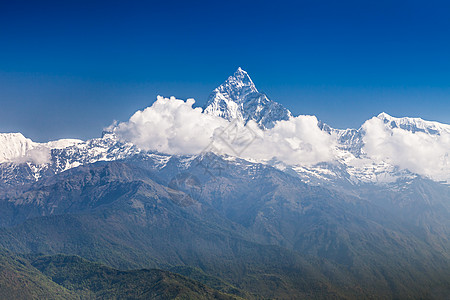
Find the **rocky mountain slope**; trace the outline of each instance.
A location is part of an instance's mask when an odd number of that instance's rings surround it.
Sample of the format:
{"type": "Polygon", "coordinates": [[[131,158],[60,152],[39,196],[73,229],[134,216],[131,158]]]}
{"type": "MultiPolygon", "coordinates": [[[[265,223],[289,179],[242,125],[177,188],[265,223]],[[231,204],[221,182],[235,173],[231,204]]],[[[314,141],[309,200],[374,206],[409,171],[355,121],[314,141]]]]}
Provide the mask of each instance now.
{"type": "MultiPolygon", "coordinates": [[[[116,278],[142,278],[147,282],[169,280],[182,290],[209,295],[251,298],[315,298],[319,299],[390,298],[444,298],[450,285],[450,192],[445,144],[450,126],[414,118],[395,118],[383,113],[365,122],[359,129],[335,129],[319,120],[316,130],[332,140],[334,159],[313,164],[287,163],[278,159],[244,159],[236,155],[214,152],[214,146],[194,155],[171,155],[143,149],[120,137],[114,127],[98,138],[86,141],[70,140],[36,143],[19,134],[0,134],[0,246],[15,253],[76,255],[120,269],[155,268],[170,270],[188,276],[220,291],[216,291],[162,271],[129,273],[88,263],[80,259],[59,257],[31,262],[34,274],[45,276],[42,289],[51,289],[61,294],[76,295],[85,292],[92,296],[107,295],[107,290],[92,291],[91,287],[81,286],[77,278],[104,276],[101,281],[117,292],[129,291],[131,285],[114,285],[116,278]],[[439,154],[433,178],[414,161],[437,159],[427,155],[430,149],[439,154]],[[404,143],[424,142],[420,152],[405,151],[404,143]],[[73,277],[63,279],[61,273],[66,268],[78,270],[73,277]]],[[[241,124],[241,129],[246,130],[245,124],[255,122],[263,134],[271,135],[278,127],[295,119],[288,110],[258,91],[246,72],[239,68],[226,82],[213,91],[203,113],[241,124]]],[[[7,266],[17,268],[13,261],[7,266]]],[[[163,284],[165,291],[173,289],[163,284]]]]}
{"type": "Polygon", "coordinates": [[[246,124],[250,120],[255,121],[261,128],[272,128],[277,120],[289,120],[292,116],[291,112],[278,103],[271,100],[264,94],[259,92],[246,71],[239,69],[223,83],[212,92],[204,108],[204,113],[224,118],[228,120],[237,120],[246,124]]]}

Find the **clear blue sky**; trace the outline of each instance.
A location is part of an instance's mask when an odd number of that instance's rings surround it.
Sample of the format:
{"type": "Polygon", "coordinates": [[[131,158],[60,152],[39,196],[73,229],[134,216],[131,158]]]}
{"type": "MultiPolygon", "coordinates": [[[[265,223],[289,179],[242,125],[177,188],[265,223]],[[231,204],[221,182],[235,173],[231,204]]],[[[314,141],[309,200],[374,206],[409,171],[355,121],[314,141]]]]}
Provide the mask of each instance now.
{"type": "Polygon", "coordinates": [[[209,93],[240,66],[250,74],[258,88],[272,99],[282,103],[295,114],[311,114],[337,128],[359,127],[363,121],[383,111],[395,116],[420,116],[426,119],[450,123],[450,1],[255,1],[242,3],[234,1],[0,1],[0,132],[21,132],[37,141],[66,137],[88,138],[99,136],[102,129],[114,120],[124,121],[135,111],[150,105],[158,94],[186,99],[194,97],[199,105],[204,104],[209,93]]]}

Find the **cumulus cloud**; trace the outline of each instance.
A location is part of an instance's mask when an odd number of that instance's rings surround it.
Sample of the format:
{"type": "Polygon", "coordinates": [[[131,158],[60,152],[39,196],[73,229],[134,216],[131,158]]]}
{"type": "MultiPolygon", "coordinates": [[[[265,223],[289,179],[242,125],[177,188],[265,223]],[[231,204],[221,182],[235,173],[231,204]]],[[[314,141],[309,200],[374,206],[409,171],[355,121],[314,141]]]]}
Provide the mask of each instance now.
{"type": "Polygon", "coordinates": [[[145,150],[153,150],[170,154],[195,154],[199,153],[209,145],[216,130],[226,128],[228,122],[224,119],[203,114],[201,108],[191,108],[195,101],[189,98],[186,102],[172,98],[165,98],[158,96],[157,100],[149,107],[142,111],[138,111],[130,118],[128,122],[119,123],[114,130],[118,137],[124,140],[129,141],[141,148],[145,150]]]}
{"type": "Polygon", "coordinates": [[[172,154],[197,154],[203,151],[210,151],[237,156],[248,159],[265,160],[278,160],[288,164],[300,164],[309,165],[324,161],[328,161],[334,158],[333,150],[335,145],[335,139],[317,127],[318,120],[313,116],[299,116],[287,121],[280,121],[272,129],[263,131],[254,122],[250,122],[246,125],[202,113],[202,109],[192,107],[195,101],[191,98],[186,101],[170,98],[165,98],[159,96],[152,106],[137,112],[126,122],[120,123],[114,127],[114,131],[118,137],[125,141],[129,141],[143,149],[172,154]]]}
{"type": "MultiPolygon", "coordinates": [[[[282,162],[288,165],[310,166],[320,162],[327,162],[339,159],[343,155],[338,148],[336,136],[327,133],[319,129],[317,117],[303,115],[284,121],[278,121],[272,129],[261,130],[255,122],[250,121],[245,125],[235,121],[228,121],[222,118],[202,113],[202,109],[192,107],[195,102],[192,98],[185,101],[172,98],[166,98],[159,96],[152,106],[136,112],[128,121],[112,125],[112,129],[120,140],[132,143],[144,150],[158,151],[163,153],[189,155],[208,151],[235,156],[254,161],[282,162]]],[[[364,144],[363,150],[367,155],[360,159],[353,157],[352,164],[356,165],[371,162],[384,162],[438,180],[450,181],[450,160],[449,156],[450,142],[450,131],[445,131],[439,135],[432,135],[420,132],[413,132],[398,128],[391,128],[378,118],[372,118],[364,123],[362,127],[364,134],[363,140],[364,144]]]]}
{"type": "Polygon", "coordinates": [[[419,174],[427,176],[437,180],[443,180],[450,181],[450,133],[445,131],[438,135],[431,135],[421,132],[413,132],[398,128],[391,128],[385,124],[382,120],[374,117],[364,123],[362,127],[365,132],[363,140],[365,145],[363,149],[367,154],[371,158],[378,161],[384,161],[419,174]]]}
{"type": "Polygon", "coordinates": [[[302,115],[286,121],[277,122],[273,128],[265,131],[258,129],[260,138],[250,145],[248,151],[244,152],[244,157],[248,154],[249,158],[262,159],[275,159],[291,165],[301,164],[306,165],[311,165],[319,162],[335,160],[334,150],[336,145],[336,139],[332,136],[319,129],[317,117],[302,115]]]}

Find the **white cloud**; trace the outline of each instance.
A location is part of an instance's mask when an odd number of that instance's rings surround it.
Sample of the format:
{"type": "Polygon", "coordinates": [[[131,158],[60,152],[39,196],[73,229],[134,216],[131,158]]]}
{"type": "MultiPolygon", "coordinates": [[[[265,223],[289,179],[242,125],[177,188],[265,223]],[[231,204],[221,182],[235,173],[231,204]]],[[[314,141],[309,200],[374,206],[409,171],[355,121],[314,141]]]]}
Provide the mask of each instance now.
{"type": "MultiPolygon", "coordinates": [[[[142,149],[171,154],[198,154],[204,151],[208,151],[235,156],[254,161],[280,161],[289,165],[310,166],[320,162],[337,160],[338,155],[336,137],[321,131],[317,125],[318,121],[315,116],[299,116],[286,121],[277,122],[272,129],[262,130],[252,121],[245,126],[240,123],[202,113],[202,109],[192,107],[195,101],[191,98],[186,101],[159,96],[152,106],[137,112],[126,122],[114,124],[114,131],[118,137],[124,141],[131,142],[142,149]]],[[[365,132],[363,139],[365,145],[363,149],[370,161],[377,163],[388,163],[437,180],[450,180],[450,160],[449,156],[450,142],[450,132],[444,132],[440,135],[431,135],[420,132],[412,132],[398,128],[390,128],[378,118],[372,118],[364,123],[362,127],[365,132]]],[[[353,164],[359,165],[357,161],[368,161],[367,157],[361,160],[353,157],[353,164]]]]}
{"type": "Polygon", "coordinates": [[[412,132],[398,128],[390,128],[383,123],[383,121],[377,118],[372,118],[364,123],[362,127],[366,133],[363,139],[365,144],[364,149],[368,156],[377,161],[384,161],[419,174],[427,176],[437,180],[445,180],[450,181],[450,133],[444,131],[439,135],[431,135],[421,132],[412,132]]]}
{"type": "Polygon", "coordinates": [[[29,162],[37,164],[44,164],[50,162],[50,151],[49,147],[45,144],[34,143],[31,139],[26,138],[20,133],[0,133],[0,163],[7,162],[11,162],[22,163],[29,162]]]}
{"type": "Polygon", "coordinates": [[[281,161],[287,164],[296,165],[294,164],[312,165],[319,162],[328,161],[335,159],[334,148],[335,150],[336,141],[334,137],[320,130],[317,125],[319,120],[314,116],[310,116],[302,115],[286,121],[277,122],[273,128],[265,131],[258,129],[261,139],[257,139],[249,147],[248,151],[243,153],[244,157],[247,155],[251,158],[266,160],[273,158],[281,161]]]}
{"type": "Polygon", "coordinates": [[[35,148],[31,149],[26,152],[25,156],[18,158],[19,161],[24,162],[31,162],[39,165],[40,164],[45,164],[50,162],[51,155],[50,153],[50,149],[44,146],[36,146],[35,148]]]}
{"type": "Polygon", "coordinates": [[[323,161],[328,161],[334,158],[333,151],[336,139],[318,129],[316,116],[299,116],[287,121],[278,122],[273,129],[264,131],[258,128],[255,123],[249,122],[245,127],[240,123],[228,121],[219,117],[203,114],[201,108],[191,108],[195,101],[191,99],[184,101],[173,98],[168,99],[159,96],[152,106],[137,112],[126,122],[118,124],[114,130],[118,137],[125,141],[129,141],[145,150],[152,150],[172,154],[197,154],[207,149],[222,153],[249,159],[264,160],[276,159],[289,164],[300,164],[309,165],[323,161]]]}
{"type": "Polygon", "coordinates": [[[138,111],[126,122],[118,124],[114,130],[118,137],[122,139],[133,143],[144,150],[154,150],[165,153],[172,154],[194,154],[199,153],[208,146],[210,142],[215,130],[219,128],[224,128],[228,125],[226,120],[220,118],[202,114],[202,108],[197,108],[193,109],[194,100],[189,98],[186,102],[172,98],[165,98],[158,96],[157,101],[152,106],[147,108],[142,111],[138,111]]]}

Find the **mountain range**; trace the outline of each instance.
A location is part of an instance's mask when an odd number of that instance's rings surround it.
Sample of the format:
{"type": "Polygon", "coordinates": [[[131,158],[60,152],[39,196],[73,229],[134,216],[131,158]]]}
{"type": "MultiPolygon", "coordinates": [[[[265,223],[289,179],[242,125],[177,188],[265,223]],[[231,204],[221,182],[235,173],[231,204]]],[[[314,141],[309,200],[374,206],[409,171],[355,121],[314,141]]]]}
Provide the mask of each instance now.
{"type": "MultiPolygon", "coordinates": [[[[9,182],[8,177],[21,178],[17,180],[35,180],[47,173],[55,174],[77,166],[98,161],[109,161],[127,158],[139,153],[153,156],[155,151],[146,151],[129,142],[119,139],[112,128],[101,137],[86,141],[66,139],[43,143],[36,143],[18,133],[1,133],[0,162],[3,182],[9,182]],[[13,171],[18,168],[26,168],[27,179],[23,178],[23,170],[18,170],[18,175],[13,171]]],[[[306,182],[315,184],[344,181],[350,184],[371,183],[380,184],[422,175],[436,181],[447,183],[450,179],[448,169],[449,160],[447,151],[441,176],[428,176],[398,165],[388,159],[374,159],[368,156],[366,148],[367,130],[364,125],[358,129],[335,129],[319,120],[317,126],[336,140],[336,144],[332,145],[334,153],[334,160],[321,162],[312,165],[299,163],[287,164],[275,158],[271,161],[257,161],[293,171],[306,182]]],[[[269,99],[265,94],[258,92],[253,82],[246,72],[240,68],[221,85],[213,91],[203,109],[202,113],[245,124],[252,120],[261,128],[266,130],[274,127],[276,123],[293,119],[291,112],[280,104],[269,99]]],[[[414,134],[418,133],[433,137],[437,137],[450,134],[450,125],[427,121],[417,118],[394,118],[383,112],[373,118],[383,125],[382,129],[388,135],[392,135],[394,131],[414,134]]]]}
{"type": "MultiPolygon", "coordinates": [[[[0,242],[8,268],[16,268],[15,256],[24,259],[28,274],[38,274],[53,295],[87,295],[100,298],[106,290],[93,291],[86,271],[75,273],[86,281],[84,285],[72,283],[76,278],[59,270],[86,270],[123,276],[120,280],[154,280],[155,276],[135,269],[162,269],[158,276],[169,278],[174,286],[189,286],[188,293],[203,291],[202,297],[309,299],[376,299],[385,298],[408,299],[444,299],[450,292],[450,171],[447,138],[450,134],[450,125],[413,118],[394,118],[384,112],[367,121],[358,129],[336,129],[312,116],[293,116],[290,111],[258,91],[247,73],[240,68],[212,93],[201,111],[202,119],[227,126],[216,129],[210,145],[197,153],[167,153],[144,147],[123,135],[120,123],[108,128],[101,137],[85,141],[70,139],[41,143],[34,142],[19,133],[0,133],[0,242]],[[282,155],[252,156],[256,143],[279,136],[298,156],[286,160],[282,155]],[[314,145],[316,136],[328,147],[320,159],[304,161],[303,156],[322,151],[314,145]],[[309,124],[299,137],[290,134],[309,124]],[[234,150],[226,152],[218,150],[223,144],[234,150]]],[[[171,285],[156,294],[142,293],[142,297],[164,298],[171,285]]],[[[130,285],[115,285],[117,295],[124,295],[118,286],[126,290],[130,285]]],[[[42,289],[28,284],[29,289],[42,289]]]]}

